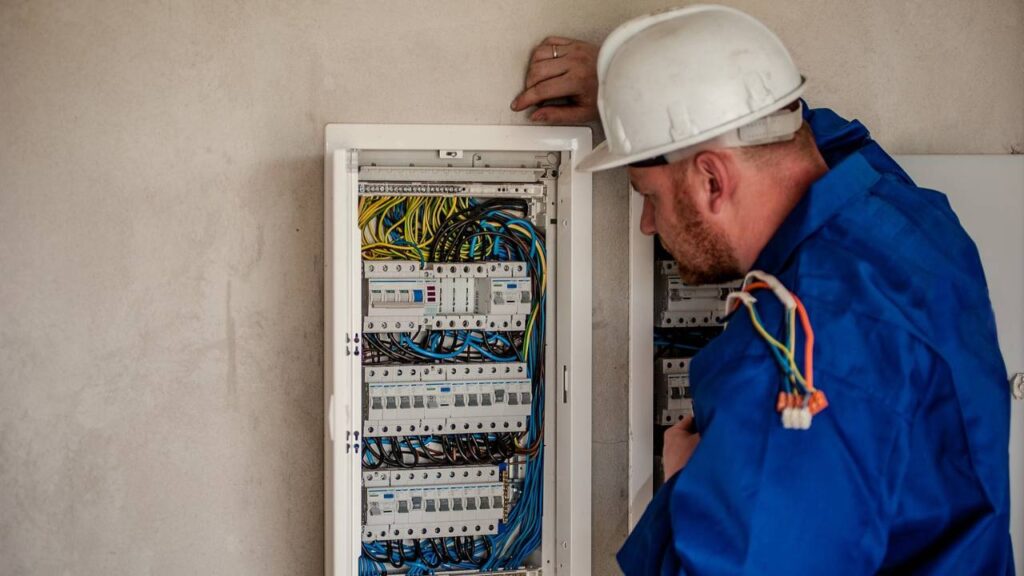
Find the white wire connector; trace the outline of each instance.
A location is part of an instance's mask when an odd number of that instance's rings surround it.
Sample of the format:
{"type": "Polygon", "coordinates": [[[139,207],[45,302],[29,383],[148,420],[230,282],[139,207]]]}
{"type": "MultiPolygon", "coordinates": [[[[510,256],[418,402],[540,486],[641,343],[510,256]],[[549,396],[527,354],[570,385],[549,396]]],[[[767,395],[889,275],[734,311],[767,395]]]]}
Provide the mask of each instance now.
{"type": "Polygon", "coordinates": [[[737,291],[736,292],[732,292],[727,295],[725,303],[725,311],[726,315],[732,312],[734,303],[738,302],[742,303],[748,307],[752,307],[758,300],[751,294],[747,292],[737,291]]]}
{"type": "Polygon", "coordinates": [[[796,302],[789,290],[774,276],[765,272],[758,270],[752,270],[746,276],[743,282],[741,290],[745,290],[748,285],[755,281],[761,281],[765,282],[776,296],[783,304],[787,310],[792,310],[796,308],[796,302]]]}
{"type": "Polygon", "coordinates": [[[806,430],[810,428],[812,423],[813,417],[809,409],[806,407],[787,407],[782,410],[781,415],[781,420],[785,429],[802,430],[806,430]]]}

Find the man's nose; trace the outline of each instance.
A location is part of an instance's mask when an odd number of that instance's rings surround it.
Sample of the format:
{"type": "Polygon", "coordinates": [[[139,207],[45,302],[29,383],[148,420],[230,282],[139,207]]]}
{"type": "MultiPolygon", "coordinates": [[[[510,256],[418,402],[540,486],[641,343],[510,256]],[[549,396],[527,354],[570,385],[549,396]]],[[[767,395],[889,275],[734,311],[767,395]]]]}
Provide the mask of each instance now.
{"type": "Polygon", "coordinates": [[[645,197],[641,216],[640,227],[642,233],[649,236],[655,235],[656,231],[653,206],[650,200],[646,197],[645,197]]]}

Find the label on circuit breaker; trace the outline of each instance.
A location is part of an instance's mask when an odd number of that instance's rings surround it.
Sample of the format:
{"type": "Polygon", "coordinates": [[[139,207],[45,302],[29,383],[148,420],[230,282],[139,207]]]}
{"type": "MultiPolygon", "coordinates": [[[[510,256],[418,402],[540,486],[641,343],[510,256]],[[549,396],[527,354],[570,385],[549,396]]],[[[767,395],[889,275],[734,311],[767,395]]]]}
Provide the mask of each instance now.
{"type": "Polygon", "coordinates": [[[373,470],[363,470],[363,488],[392,487],[425,486],[459,485],[464,484],[478,484],[484,482],[501,482],[501,476],[499,466],[495,465],[484,465],[482,466],[465,466],[457,467],[373,470]]]}
{"type": "Polygon", "coordinates": [[[365,488],[363,522],[362,541],[388,540],[414,538],[467,536],[495,534],[503,517],[505,504],[504,485],[500,482],[475,484],[388,488],[365,488]]]}
{"type": "Polygon", "coordinates": [[[364,435],[368,437],[431,434],[457,434],[491,432],[519,432],[525,430],[532,405],[531,381],[527,378],[493,381],[456,381],[436,382],[368,383],[366,389],[364,435]]]}

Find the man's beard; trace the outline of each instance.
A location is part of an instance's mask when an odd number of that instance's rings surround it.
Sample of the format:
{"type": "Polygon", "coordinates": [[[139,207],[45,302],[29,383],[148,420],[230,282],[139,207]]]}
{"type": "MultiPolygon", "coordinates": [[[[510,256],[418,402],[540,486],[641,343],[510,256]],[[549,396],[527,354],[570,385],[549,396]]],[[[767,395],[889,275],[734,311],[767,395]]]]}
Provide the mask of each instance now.
{"type": "Polygon", "coordinates": [[[733,254],[724,234],[699,218],[696,211],[689,198],[681,195],[676,204],[677,213],[681,219],[679,228],[670,232],[670,237],[662,236],[662,243],[678,263],[681,279],[688,285],[718,284],[738,279],[743,275],[738,262],[733,254]]]}

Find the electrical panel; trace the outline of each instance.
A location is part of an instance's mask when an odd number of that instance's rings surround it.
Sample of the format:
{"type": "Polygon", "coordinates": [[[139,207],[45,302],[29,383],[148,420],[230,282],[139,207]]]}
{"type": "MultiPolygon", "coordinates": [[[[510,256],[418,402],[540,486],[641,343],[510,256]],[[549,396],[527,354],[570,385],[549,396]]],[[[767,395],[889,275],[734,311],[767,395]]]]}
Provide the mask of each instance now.
{"type": "Polygon", "coordinates": [[[663,480],[660,462],[661,440],[665,428],[674,425],[693,414],[693,404],[689,381],[689,359],[722,331],[725,314],[725,304],[728,294],[739,288],[739,282],[713,285],[686,285],[680,276],[678,263],[672,259],[660,244],[656,246],[653,283],[654,293],[654,357],[653,378],[654,452],[653,456],[655,484],[663,480]]]}
{"type": "Polygon", "coordinates": [[[328,290],[325,308],[330,357],[325,370],[329,444],[327,448],[328,574],[585,574],[589,572],[590,178],[572,169],[579,153],[590,148],[589,131],[576,128],[466,127],[332,125],[327,128],[328,290]]]}

